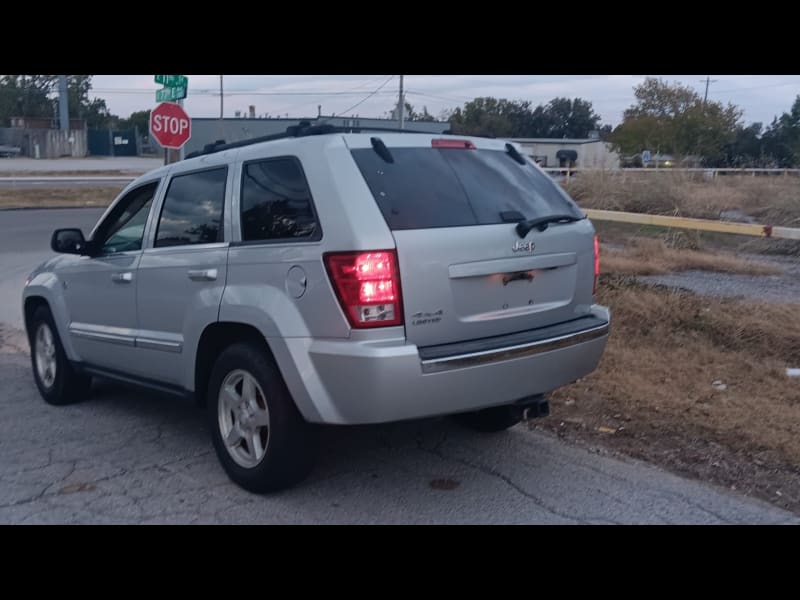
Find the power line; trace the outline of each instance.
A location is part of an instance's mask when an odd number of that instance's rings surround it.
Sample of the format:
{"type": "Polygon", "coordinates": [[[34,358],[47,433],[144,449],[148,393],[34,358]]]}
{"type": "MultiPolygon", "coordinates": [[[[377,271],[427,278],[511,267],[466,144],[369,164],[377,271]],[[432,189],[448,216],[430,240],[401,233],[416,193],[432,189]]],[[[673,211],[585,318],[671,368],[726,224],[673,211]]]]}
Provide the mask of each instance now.
{"type": "Polygon", "coordinates": [[[354,109],[376,94],[391,81],[395,77],[392,75],[387,79],[375,90],[369,94],[364,98],[346,110],[338,113],[338,116],[342,116],[354,109]]]}

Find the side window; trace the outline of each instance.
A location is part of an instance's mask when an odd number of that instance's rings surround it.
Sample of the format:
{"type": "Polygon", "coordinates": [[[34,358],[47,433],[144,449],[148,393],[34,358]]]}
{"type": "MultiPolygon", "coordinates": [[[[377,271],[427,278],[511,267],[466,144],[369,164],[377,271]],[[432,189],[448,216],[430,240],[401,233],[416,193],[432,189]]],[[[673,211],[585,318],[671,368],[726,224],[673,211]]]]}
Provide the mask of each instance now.
{"type": "Polygon", "coordinates": [[[158,182],[153,182],[130,191],[117,205],[114,211],[100,227],[94,241],[99,247],[100,254],[105,255],[120,252],[141,250],[144,231],[158,182]]]}
{"type": "Polygon", "coordinates": [[[154,247],[161,247],[210,243],[223,241],[222,218],[227,172],[227,167],[222,167],[173,177],[168,188],[159,220],[154,247]]]}
{"type": "Polygon", "coordinates": [[[295,158],[285,157],[246,163],[243,170],[241,201],[241,227],[242,241],[299,240],[321,240],[321,231],[314,210],[310,191],[299,161],[295,158]]]}

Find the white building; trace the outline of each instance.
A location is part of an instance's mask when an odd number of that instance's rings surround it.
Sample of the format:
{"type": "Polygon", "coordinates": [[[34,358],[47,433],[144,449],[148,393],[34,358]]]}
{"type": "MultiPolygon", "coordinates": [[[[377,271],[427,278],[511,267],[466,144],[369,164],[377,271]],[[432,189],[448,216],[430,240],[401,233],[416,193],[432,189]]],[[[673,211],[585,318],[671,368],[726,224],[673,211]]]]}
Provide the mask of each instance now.
{"type": "Polygon", "coordinates": [[[611,149],[611,145],[597,138],[578,139],[526,138],[513,138],[512,141],[520,144],[524,151],[543,167],[570,167],[604,169],[615,169],[620,168],[620,156],[611,149]]]}

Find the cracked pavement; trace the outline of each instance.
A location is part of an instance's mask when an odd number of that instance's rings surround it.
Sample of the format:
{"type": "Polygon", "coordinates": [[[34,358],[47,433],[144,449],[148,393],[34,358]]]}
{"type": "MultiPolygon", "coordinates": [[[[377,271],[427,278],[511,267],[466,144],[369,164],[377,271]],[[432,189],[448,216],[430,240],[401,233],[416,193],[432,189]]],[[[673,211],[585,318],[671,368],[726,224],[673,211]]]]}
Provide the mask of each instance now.
{"type": "Polygon", "coordinates": [[[47,256],[47,239],[54,228],[81,225],[87,232],[100,211],[92,208],[60,211],[0,211],[0,411],[0,524],[69,523],[253,523],[266,524],[479,523],[483,524],[738,523],[800,523],[800,519],[769,504],[699,482],[687,480],[642,463],[613,458],[568,445],[551,435],[518,426],[503,434],[483,435],[460,429],[445,418],[378,426],[324,428],[319,462],[309,479],[291,490],[265,496],[252,495],[228,481],[213,451],[203,412],[187,401],[98,381],[89,400],[66,408],[49,406],[40,398],[32,377],[19,303],[23,279],[34,265],[47,256]]]}
{"type": "Polygon", "coordinates": [[[289,491],[263,496],[251,494],[230,483],[214,455],[202,411],[187,401],[98,381],[89,400],[69,407],[49,407],[40,398],[32,379],[27,355],[5,351],[0,356],[0,523],[261,523],[265,524],[436,523],[604,524],[621,523],[799,523],[800,519],[768,504],[700,483],[686,480],[641,463],[615,459],[567,445],[552,436],[519,426],[504,434],[482,435],[462,430],[445,418],[379,426],[324,428],[319,464],[308,480],[289,491]]]}

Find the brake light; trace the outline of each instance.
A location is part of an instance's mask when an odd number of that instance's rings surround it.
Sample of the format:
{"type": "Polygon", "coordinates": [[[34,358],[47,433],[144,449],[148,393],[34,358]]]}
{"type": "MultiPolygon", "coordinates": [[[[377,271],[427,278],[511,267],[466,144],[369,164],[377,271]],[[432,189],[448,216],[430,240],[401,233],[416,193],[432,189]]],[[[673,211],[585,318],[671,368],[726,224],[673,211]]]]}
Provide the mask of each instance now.
{"type": "Polygon", "coordinates": [[[596,292],[597,286],[600,270],[599,249],[599,244],[598,237],[595,233],[594,240],[594,273],[593,294],[597,293],[596,292]]]}
{"type": "Polygon", "coordinates": [[[379,250],[381,251],[328,253],[324,254],[324,262],[338,299],[350,325],[354,328],[365,328],[403,325],[403,318],[398,264],[396,250],[379,250]]]}
{"type": "Polygon", "coordinates": [[[433,139],[431,143],[433,148],[465,149],[476,149],[474,143],[468,140],[450,139],[433,139]]]}

